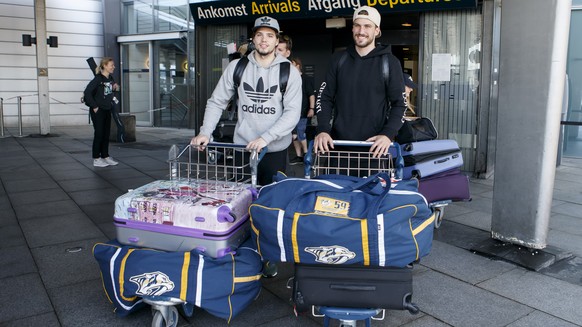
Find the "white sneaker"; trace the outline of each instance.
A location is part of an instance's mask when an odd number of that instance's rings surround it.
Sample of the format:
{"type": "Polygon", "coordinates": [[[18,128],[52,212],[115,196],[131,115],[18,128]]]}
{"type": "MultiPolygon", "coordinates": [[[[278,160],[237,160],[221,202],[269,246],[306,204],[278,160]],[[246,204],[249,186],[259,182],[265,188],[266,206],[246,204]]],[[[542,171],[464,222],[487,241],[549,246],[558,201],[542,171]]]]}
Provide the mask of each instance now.
{"type": "Polygon", "coordinates": [[[101,158],[95,158],[93,162],[93,166],[98,167],[105,167],[109,166],[109,165],[105,159],[101,158]]]}
{"type": "Polygon", "coordinates": [[[118,162],[116,161],[111,157],[108,157],[103,159],[108,165],[113,166],[118,165],[118,162]]]}

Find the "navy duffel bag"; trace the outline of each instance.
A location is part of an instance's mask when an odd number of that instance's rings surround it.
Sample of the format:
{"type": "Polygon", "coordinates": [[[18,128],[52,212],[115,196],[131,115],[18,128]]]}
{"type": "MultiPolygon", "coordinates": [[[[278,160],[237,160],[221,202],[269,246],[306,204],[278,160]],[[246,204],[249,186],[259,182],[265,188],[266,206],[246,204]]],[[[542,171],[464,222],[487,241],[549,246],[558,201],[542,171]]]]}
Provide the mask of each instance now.
{"type": "Polygon", "coordinates": [[[159,299],[178,299],[188,304],[197,306],[218,317],[230,320],[240,313],[257,298],[261,288],[260,282],[262,267],[261,258],[251,246],[250,240],[241,245],[235,253],[231,253],[219,258],[212,258],[196,251],[186,252],[166,252],[152,249],[124,246],[114,241],[107,243],[98,243],[94,246],[93,253],[99,264],[104,286],[107,296],[114,305],[118,314],[124,316],[144,306],[144,297],[154,300],[159,299]]]}
{"type": "Polygon", "coordinates": [[[403,267],[428,254],[432,244],[434,216],[425,199],[418,191],[418,180],[401,181],[391,185],[389,174],[380,173],[367,178],[361,178],[339,175],[325,175],[312,179],[287,178],[263,187],[260,191],[258,199],[249,207],[253,231],[252,238],[264,260],[313,264],[352,264],[403,267]]]}

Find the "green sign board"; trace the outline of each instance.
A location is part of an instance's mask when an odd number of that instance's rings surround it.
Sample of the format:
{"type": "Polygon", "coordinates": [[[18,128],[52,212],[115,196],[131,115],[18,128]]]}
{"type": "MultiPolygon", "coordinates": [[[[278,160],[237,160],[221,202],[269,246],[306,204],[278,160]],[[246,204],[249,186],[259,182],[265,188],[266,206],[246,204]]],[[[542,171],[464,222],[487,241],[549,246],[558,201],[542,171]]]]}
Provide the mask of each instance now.
{"type": "Polygon", "coordinates": [[[224,0],[222,1],[209,1],[195,2],[190,4],[191,11],[195,22],[200,25],[223,24],[250,22],[261,16],[270,16],[279,20],[290,19],[342,16],[351,16],[356,8],[363,6],[370,6],[375,8],[381,13],[409,12],[477,8],[477,0],[224,0]]]}

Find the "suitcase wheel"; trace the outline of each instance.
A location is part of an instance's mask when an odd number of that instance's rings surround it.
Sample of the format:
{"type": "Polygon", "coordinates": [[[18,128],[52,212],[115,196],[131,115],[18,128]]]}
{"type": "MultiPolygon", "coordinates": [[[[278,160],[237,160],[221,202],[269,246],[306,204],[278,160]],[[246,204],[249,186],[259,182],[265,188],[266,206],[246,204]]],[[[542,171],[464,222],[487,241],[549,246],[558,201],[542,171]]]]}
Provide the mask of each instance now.
{"type": "Polygon", "coordinates": [[[404,309],[409,311],[410,314],[415,315],[419,313],[420,311],[419,307],[414,303],[411,302],[412,298],[412,294],[408,294],[404,297],[403,302],[403,307],[404,309]]]}
{"type": "Polygon", "coordinates": [[[178,323],[179,316],[178,311],[175,306],[169,306],[162,308],[162,310],[153,310],[154,315],[152,321],[152,327],[176,327],[178,323]]]}
{"type": "Polygon", "coordinates": [[[435,217],[434,228],[437,229],[441,226],[444,215],[444,210],[445,210],[444,206],[440,206],[442,207],[434,207],[435,217]]]}

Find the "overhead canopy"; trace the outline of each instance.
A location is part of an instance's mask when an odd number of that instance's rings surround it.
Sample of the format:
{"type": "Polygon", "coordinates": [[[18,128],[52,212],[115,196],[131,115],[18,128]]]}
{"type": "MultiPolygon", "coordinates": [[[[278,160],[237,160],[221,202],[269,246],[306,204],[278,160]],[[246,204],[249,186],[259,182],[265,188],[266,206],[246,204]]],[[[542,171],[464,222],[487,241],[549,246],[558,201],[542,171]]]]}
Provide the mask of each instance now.
{"type": "Polygon", "coordinates": [[[361,6],[371,6],[377,9],[380,13],[411,12],[476,8],[478,0],[347,0],[223,0],[221,1],[201,1],[190,3],[191,12],[196,24],[203,25],[249,22],[261,16],[270,16],[280,20],[289,19],[343,16],[350,17],[355,9],[361,6]]]}

